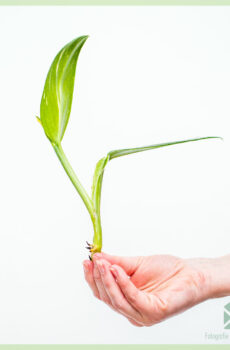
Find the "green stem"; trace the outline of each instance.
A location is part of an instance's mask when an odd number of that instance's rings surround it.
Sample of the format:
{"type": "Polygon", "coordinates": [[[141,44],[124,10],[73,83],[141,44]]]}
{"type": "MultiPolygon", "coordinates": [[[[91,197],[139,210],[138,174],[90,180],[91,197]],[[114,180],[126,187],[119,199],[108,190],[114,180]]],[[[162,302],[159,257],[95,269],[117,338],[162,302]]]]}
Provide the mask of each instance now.
{"type": "Polygon", "coordinates": [[[89,213],[94,227],[95,223],[95,213],[93,203],[91,199],[82,185],[74,171],[69,162],[62,148],[61,144],[56,144],[52,143],[52,145],[63,167],[71,181],[74,186],[82,199],[89,213]]]}
{"type": "Polygon", "coordinates": [[[75,188],[79,194],[83,201],[90,215],[93,224],[94,232],[93,245],[93,249],[91,253],[91,257],[96,252],[100,252],[102,247],[102,232],[100,216],[100,206],[101,184],[99,180],[98,186],[96,192],[96,196],[91,199],[82,185],[73,169],[70,164],[62,148],[61,144],[57,144],[51,143],[63,167],[75,188]]]}
{"type": "Polygon", "coordinates": [[[93,248],[92,255],[97,252],[101,252],[102,246],[102,231],[100,215],[96,214],[95,217],[95,219],[93,223],[94,229],[93,246],[93,248]]]}
{"type": "Polygon", "coordinates": [[[92,188],[92,199],[93,205],[95,209],[95,213],[94,232],[94,237],[93,242],[94,248],[94,252],[100,252],[102,247],[102,232],[101,223],[100,212],[101,196],[101,192],[103,176],[105,166],[109,160],[107,156],[98,161],[98,162],[95,169],[92,188]]]}

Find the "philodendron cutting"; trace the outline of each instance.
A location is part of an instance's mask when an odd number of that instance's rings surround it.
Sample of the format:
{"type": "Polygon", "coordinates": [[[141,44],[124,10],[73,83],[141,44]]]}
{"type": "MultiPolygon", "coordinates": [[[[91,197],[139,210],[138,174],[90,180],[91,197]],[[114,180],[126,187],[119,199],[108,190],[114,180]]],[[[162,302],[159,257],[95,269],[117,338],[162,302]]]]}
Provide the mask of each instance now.
{"type": "Polygon", "coordinates": [[[94,229],[94,235],[92,244],[87,243],[92,257],[95,252],[100,252],[102,248],[102,232],[100,214],[101,192],[104,169],[109,161],[115,158],[135,153],[177,144],[201,140],[206,139],[217,138],[219,137],[208,137],[196,138],[172,142],[163,143],[141,147],[126,149],[122,149],[110,151],[106,156],[99,160],[96,166],[94,173],[91,196],[87,193],[70,164],[62,148],[61,143],[68,123],[71,110],[72,100],[73,96],[76,66],[79,54],[88,36],[81,36],[64,46],[59,52],[54,59],[47,75],[41,101],[40,110],[40,117],[38,119],[42,126],[46,135],[54,149],[62,165],[70,179],[83,201],[89,213],[94,229]]]}

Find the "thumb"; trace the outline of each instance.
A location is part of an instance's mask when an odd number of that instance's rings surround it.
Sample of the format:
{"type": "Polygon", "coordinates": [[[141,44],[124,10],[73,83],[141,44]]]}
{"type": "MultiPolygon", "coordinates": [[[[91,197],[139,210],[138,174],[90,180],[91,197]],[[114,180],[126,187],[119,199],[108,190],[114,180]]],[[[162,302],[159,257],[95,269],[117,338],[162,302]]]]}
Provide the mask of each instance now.
{"type": "Polygon", "coordinates": [[[110,255],[103,252],[99,253],[95,253],[93,257],[94,258],[99,259],[99,258],[107,260],[109,263],[118,265],[123,268],[127,275],[131,276],[137,269],[139,265],[140,261],[140,257],[126,257],[111,255],[110,255]]]}

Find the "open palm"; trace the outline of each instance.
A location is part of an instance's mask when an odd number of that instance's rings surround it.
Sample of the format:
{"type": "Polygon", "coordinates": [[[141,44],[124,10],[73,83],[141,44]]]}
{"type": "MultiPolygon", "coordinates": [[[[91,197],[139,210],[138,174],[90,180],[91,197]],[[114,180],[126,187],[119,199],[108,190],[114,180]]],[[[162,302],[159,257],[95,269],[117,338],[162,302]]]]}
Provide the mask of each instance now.
{"type": "Polygon", "coordinates": [[[208,284],[206,280],[206,259],[182,259],[168,255],[156,255],[144,257],[124,257],[112,256],[104,253],[94,254],[94,262],[84,261],[85,273],[85,277],[95,296],[106,303],[115,310],[127,317],[130,322],[137,326],[149,326],[159,322],[171,316],[183,311],[208,298],[208,284]]]}

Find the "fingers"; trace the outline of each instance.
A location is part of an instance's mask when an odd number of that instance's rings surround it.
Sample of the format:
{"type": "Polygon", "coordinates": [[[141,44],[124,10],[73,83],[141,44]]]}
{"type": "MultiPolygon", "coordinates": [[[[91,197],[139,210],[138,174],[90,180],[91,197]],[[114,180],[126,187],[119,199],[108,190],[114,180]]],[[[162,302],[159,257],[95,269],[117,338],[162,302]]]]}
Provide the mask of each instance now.
{"type": "Polygon", "coordinates": [[[132,324],[138,327],[142,327],[145,325],[140,323],[139,323],[135,321],[134,320],[129,318],[128,316],[127,318],[131,324],[132,324]]]}
{"type": "Polygon", "coordinates": [[[98,268],[93,262],[86,260],[83,263],[85,278],[93,293],[95,297],[103,301],[109,306],[113,308],[112,304],[108,295],[106,292],[102,282],[98,268]]]}
{"type": "MultiPolygon", "coordinates": [[[[168,302],[169,296],[164,294],[162,290],[157,293],[147,293],[140,290],[136,287],[123,269],[119,266],[115,264],[111,264],[108,260],[102,258],[103,255],[107,258],[107,254],[94,254],[93,262],[91,261],[84,261],[85,277],[95,296],[106,303],[112,308],[126,317],[134,326],[150,326],[163,320],[171,314],[169,304],[174,304],[168,302]]],[[[109,256],[109,260],[125,259],[127,258],[121,258],[109,256]]],[[[175,307],[173,312],[175,314],[175,307]]],[[[128,269],[129,272],[132,271],[128,269]]]]}
{"type": "Polygon", "coordinates": [[[144,325],[142,322],[140,313],[132,307],[125,298],[114,278],[110,270],[111,265],[107,261],[103,261],[95,259],[94,263],[90,261],[86,260],[83,262],[85,277],[86,280],[93,292],[94,296],[103,301],[107,303],[111,308],[125,316],[129,321],[132,324],[138,327],[143,327],[144,325]]]}
{"type": "Polygon", "coordinates": [[[97,260],[95,263],[94,261],[93,276],[94,280],[99,293],[100,299],[101,300],[105,302],[107,304],[111,305],[111,302],[109,297],[105,289],[104,285],[102,281],[101,274],[99,270],[97,260]]]}
{"type": "Polygon", "coordinates": [[[140,263],[141,257],[124,257],[111,255],[104,253],[98,253],[94,254],[95,259],[96,258],[99,258],[107,260],[109,263],[118,265],[122,267],[129,276],[130,276],[135,272],[138,267],[140,263]]]}
{"type": "Polygon", "coordinates": [[[85,278],[88,284],[92,290],[94,295],[96,298],[100,298],[99,292],[93,276],[93,263],[91,261],[87,260],[86,259],[83,263],[84,271],[85,278]]]}
{"type": "Polygon", "coordinates": [[[110,299],[114,309],[121,313],[127,317],[131,318],[133,321],[137,321],[141,319],[141,316],[137,310],[133,307],[129,303],[125,298],[120,289],[118,285],[114,279],[113,276],[110,271],[110,265],[106,260],[100,259],[96,261],[96,265],[98,266],[98,270],[100,271],[101,279],[102,282],[105,290],[110,299]]]}
{"type": "Polygon", "coordinates": [[[131,306],[140,312],[140,313],[145,312],[149,305],[149,301],[147,295],[135,287],[124,271],[121,267],[116,265],[112,265],[110,269],[115,279],[123,294],[131,306]]]}

